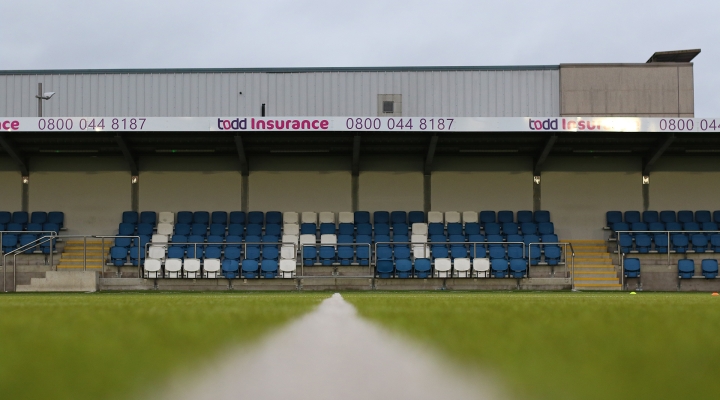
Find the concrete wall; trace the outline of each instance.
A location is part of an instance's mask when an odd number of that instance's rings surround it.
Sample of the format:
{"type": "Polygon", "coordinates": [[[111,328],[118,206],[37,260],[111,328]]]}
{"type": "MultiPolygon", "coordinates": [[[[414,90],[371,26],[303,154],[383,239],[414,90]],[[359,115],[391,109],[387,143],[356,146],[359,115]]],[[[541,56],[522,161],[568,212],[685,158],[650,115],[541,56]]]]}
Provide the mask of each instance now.
{"type": "Polygon", "coordinates": [[[431,206],[432,210],[443,211],[519,210],[531,210],[533,205],[532,170],[532,160],[528,158],[510,157],[449,156],[437,156],[434,162],[432,178],[432,189],[431,206]]]}
{"type": "Polygon", "coordinates": [[[125,161],[119,157],[38,157],[30,159],[29,211],[63,211],[65,215],[65,226],[68,230],[63,234],[116,234],[121,213],[131,208],[130,185],[130,176],[125,161]]]}
{"type": "Polygon", "coordinates": [[[260,211],[336,211],[352,211],[350,158],[346,157],[322,156],[313,157],[303,156],[267,156],[265,157],[250,157],[249,162],[249,209],[260,211]]]}
{"type": "Polygon", "coordinates": [[[693,65],[689,63],[653,63],[649,64],[561,64],[560,80],[561,116],[635,116],[656,117],[667,116],[694,117],[693,65]]]}
{"type": "Polygon", "coordinates": [[[649,209],[660,210],[720,210],[720,157],[662,157],[654,166],[650,174],[650,183],[649,188],[650,194],[649,209]]]}
{"type": "Polygon", "coordinates": [[[551,217],[558,235],[562,240],[577,239],[604,239],[605,213],[610,210],[642,210],[643,203],[642,194],[642,185],[641,160],[636,158],[608,157],[563,157],[549,158],[544,165],[541,177],[541,189],[542,193],[541,208],[551,211],[551,217]]]}
{"type": "Polygon", "coordinates": [[[209,157],[174,156],[170,157],[144,157],[139,160],[140,178],[139,187],[140,197],[139,206],[141,210],[168,211],[232,211],[241,209],[241,175],[238,168],[238,160],[233,157],[209,157]]]}
{"type": "Polygon", "coordinates": [[[358,205],[359,209],[364,211],[423,210],[424,206],[423,195],[423,161],[421,157],[383,156],[361,157],[360,167],[358,205]]]}
{"type": "Polygon", "coordinates": [[[22,190],[21,175],[17,167],[9,157],[0,157],[0,188],[3,188],[0,192],[0,210],[13,212],[21,209],[22,205],[22,190]]]}

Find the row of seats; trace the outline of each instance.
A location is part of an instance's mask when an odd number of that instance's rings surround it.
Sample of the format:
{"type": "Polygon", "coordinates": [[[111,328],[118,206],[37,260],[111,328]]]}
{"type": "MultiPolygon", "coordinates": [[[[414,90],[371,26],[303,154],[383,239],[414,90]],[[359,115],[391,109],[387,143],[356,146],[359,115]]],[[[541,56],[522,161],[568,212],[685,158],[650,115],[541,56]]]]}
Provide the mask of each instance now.
{"type": "Polygon", "coordinates": [[[247,259],[241,261],[231,259],[207,258],[203,260],[192,258],[181,259],[177,258],[172,258],[164,261],[157,259],[146,259],[144,266],[144,278],[217,278],[221,277],[232,279],[240,277],[245,279],[262,278],[291,277],[295,275],[295,263],[291,260],[264,260],[260,261],[247,259]]]}
{"type": "Polygon", "coordinates": [[[30,213],[23,211],[10,212],[6,211],[0,211],[0,226],[6,226],[11,223],[19,224],[25,227],[28,223],[37,224],[54,223],[59,225],[62,229],[64,226],[64,213],[57,211],[49,212],[37,211],[30,213]]]}
{"type": "Polygon", "coordinates": [[[670,223],[682,223],[694,222],[700,224],[707,222],[711,222],[720,223],[720,210],[711,212],[707,210],[694,211],[686,210],[678,211],[666,210],[664,211],[645,211],[641,213],[640,211],[608,211],[606,214],[606,228],[616,230],[621,230],[614,228],[614,224],[623,222],[627,224],[642,222],[647,224],[660,222],[665,224],[670,223]]]}
{"type": "Polygon", "coordinates": [[[665,223],[661,222],[654,222],[650,223],[640,222],[629,223],[622,222],[618,222],[613,224],[612,230],[616,232],[621,231],[646,232],[673,231],[680,231],[699,232],[697,231],[713,232],[718,231],[718,223],[714,222],[705,222],[701,223],[693,222],[687,222],[683,223],[677,222],[669,222],[665,223]]]}
{"type": "MultiPolygon", "coordinates": [[[[624,260],[623,271],[625,278],[640,278],[641,274],[641,266],[640,259],[636,258],[627,258],[624,260]]],[[[718,261],[715,259],[705,259],[701,261],[701,272],[702,276],[708,279],[715,279],[718,275],[718,261]]],[[[694,278],[695,268],[694,260],[684,259],[678,261],[678,275],[680,279],[694,278]]]]}
{"type": "Polygon", "coordinates": [[[716,233],[708,236],[704,234],[698,233],[688,235],[681,233],[670,233],[669,238],[667,233],[657,233],[653,234],[641,233],[634,234],[626,233],[622,233],[618,235],[617,240],[622,253],[649,253],[653,252],[662,253],[666,253],[669,251],[679,253],[693,252],[697,253],[714,252],[720,252],[720,234],[716,233]]]}
{"type": "Polygon", "coordinates": [[[362,223],[385,224],[405,223],[410,225],[414,223],[482,223],[531,223],[550,222],[550,215],[548,211],[535,211],[523,210],[516,213],[512,211],[483,211],[479,213],[475,211],[466,211],[461,213],[456,211],[441,212],[431,211],[426,214],[422,211],[377,211],[371,214],[367,211],[347,212],[336,213],[332,212],[288,212],[270,211],[266,213],[255,211],[247,213],[240,211],[227,212],[223,211],[215,211],[211,213],[207,211],[181,211],[177,213],[146,211],[141,212],[127,211],[122,214],[122,222],[137,225],[141,223],[148,223],[155,226],[159,223],[186,224],[200,223],[205,225],[216,224],[228,225],[233,224],[257,224],[261,225],[291,223],[349,223],[358,224],[362,223]]]}

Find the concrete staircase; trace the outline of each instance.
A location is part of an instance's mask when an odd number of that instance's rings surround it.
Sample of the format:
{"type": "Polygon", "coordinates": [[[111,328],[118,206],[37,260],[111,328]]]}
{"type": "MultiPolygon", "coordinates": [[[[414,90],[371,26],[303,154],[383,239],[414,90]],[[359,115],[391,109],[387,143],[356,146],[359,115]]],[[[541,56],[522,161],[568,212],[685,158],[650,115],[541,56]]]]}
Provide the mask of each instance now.
{"type": "MultiPolygon", "coordinates": [[[[90,270],[98,270],[102,268],[104,257],[102,247],[102,241],[97,239],[88,239],[86,252],[84,255],[84,243],[82,239],[70,239],[66,241],[57,269],[58,271],[79,270],[83,270],[83,259],[86,255],[86,268],[90,270]]],[[[109,251],[109,248],[113,245],[111,241],[105,240],[105,252],[109,251]]]]}
{"type": "Polygon", "coordinates": [[[98,273],[93,271],[47,271],[44,278],[30,278],[30,285],[17,285],[16,292],[95,292],[98,288],[98,273]]]}
{"type": "Polygon", "coordinates": [[[575,288],[579,290],[613,290],[617,291],[622,289],[612,257],[607,248],[605,241],[601,240],[571,240],[575,253],[575,271],[574,276],[575,288]]]}

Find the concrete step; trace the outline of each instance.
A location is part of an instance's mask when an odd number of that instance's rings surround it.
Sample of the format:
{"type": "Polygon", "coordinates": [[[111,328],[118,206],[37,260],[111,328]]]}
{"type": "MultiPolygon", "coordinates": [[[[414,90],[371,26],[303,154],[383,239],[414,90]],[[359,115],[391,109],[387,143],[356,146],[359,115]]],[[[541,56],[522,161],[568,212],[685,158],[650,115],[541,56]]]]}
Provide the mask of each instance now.
{"type": "Polygon", "coordinates": [[[622,289],[622,285],[618,283],[613,284],[591,283],[576,283],[574,288],[581,290],[592,290],[615,291],[619,291],[622,289]]]}
{"type": "Polygon", "coordinates": [[[604,278],[608,279],[617,278],[617,272],[613,270],[614,271],[575,271],[575,275],[576,279],[583,278],[604,278]]]}
{"type": "Polygon", "coordinates": [[[44,278],[31,278],[29,285],[18,285],[16,291],[19,292],[93,292],[97,291],[99,278],[97,272],[91,271],[47,271],[44,278]]]}
{"type": "MultiPolygon", "coordinates": [[[[81,259],[83,258],[85,254],[81,253],[62,253],[61,258],[61,260],[68,260],[81,259]]],[[[102,259],[103,257],[103,253],[101,252],[87,252],[86,255],[89,260],[91,258],[96,259],[102,259]]]]}
{"type": "Polygon", "coordinates": [[[614,277],[582,277],[575,275],[575,283],[578,284],[619,284],[618,278],[614,277]]]}

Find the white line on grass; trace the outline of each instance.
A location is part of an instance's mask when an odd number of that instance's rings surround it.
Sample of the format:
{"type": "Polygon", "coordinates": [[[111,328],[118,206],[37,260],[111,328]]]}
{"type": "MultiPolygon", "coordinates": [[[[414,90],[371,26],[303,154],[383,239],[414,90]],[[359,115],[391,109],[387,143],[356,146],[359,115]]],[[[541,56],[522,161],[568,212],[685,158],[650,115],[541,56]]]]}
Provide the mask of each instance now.
{"type": "Polygon", "coordinates": [[[334,294],[331,298],[324,300],[316,310],[269,337],[254,350],[238,350],[225,359],[219,360],[206,370],[198,371],[192,378],[175,381],[162,397],[175,400],[206,399],[220,400],[231,399],[318,399],[339,400],[414,399],[418,400],[479,399],[499,398],[487,381],[480,382],[478,376],[468,379],[469,374],[457,370],[402,339],[357,316],[356,309],[338,294],[334,294]]]}

